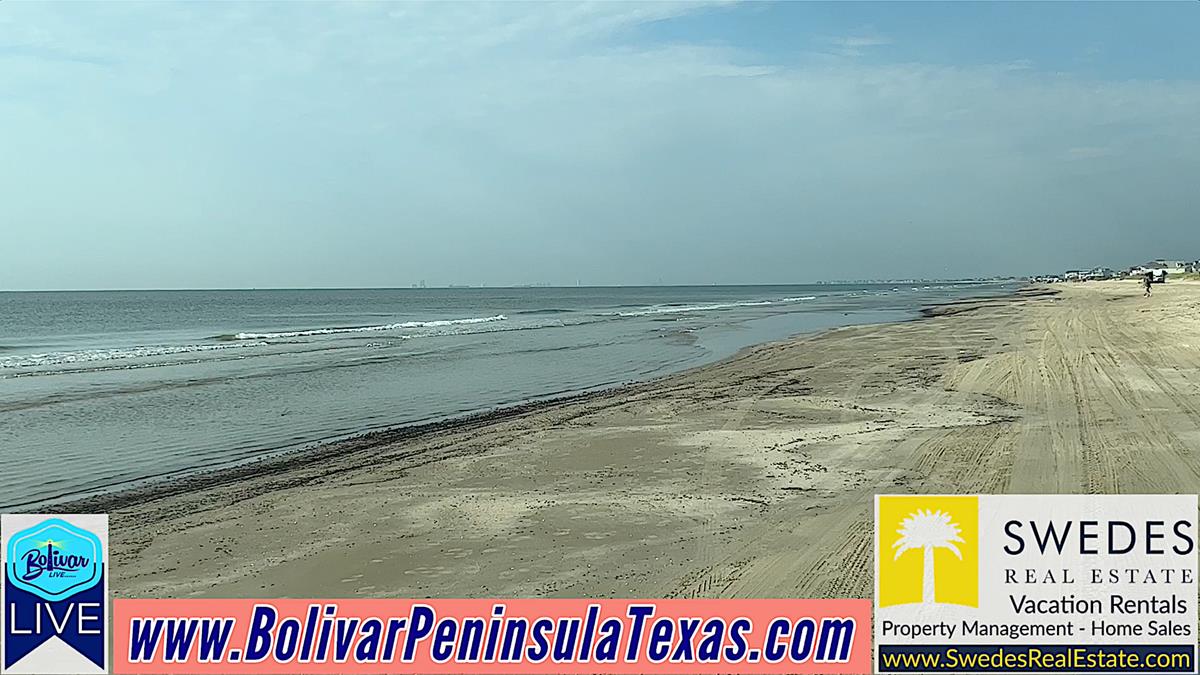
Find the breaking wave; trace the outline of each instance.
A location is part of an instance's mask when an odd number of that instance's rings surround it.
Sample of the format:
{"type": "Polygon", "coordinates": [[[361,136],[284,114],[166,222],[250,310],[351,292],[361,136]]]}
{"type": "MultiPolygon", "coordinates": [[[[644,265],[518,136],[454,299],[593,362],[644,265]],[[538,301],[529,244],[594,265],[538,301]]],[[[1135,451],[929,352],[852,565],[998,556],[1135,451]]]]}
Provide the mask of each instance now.
{"type": "Polygon", "coordinates": [[[26,354],[0,357],[0,369],[44,366],[160,356],[260,346],[266,346],[265,342],[238,344],[210,345],[150,346],[139,346],[123,348],[92,349],[34,354],[26,354]]]}
{"type": "Polygon", "coordinates": [[[672,305],[648,307],[633,311],[618,312],[616,316],[629,317],[648,316],[666,314],[686,313],[727,309],[743,307],[768,306],[772,305],[812,300],[817,296],[787,297],[777,300],[761,300],[699,305],[672,305]]]}
{"type": "Polygon", "coordinates": [[[218,339],[235,340],[263,340],[300,337],[352,333],[387,331],[405,329],[441,327],[506,321],[507,317],[503,315],[486,317],[423,321],[414,321],[367,326],[347,327],[340,327],[264,333],[242,332],[227,336],[219,336],[218,339]]]}

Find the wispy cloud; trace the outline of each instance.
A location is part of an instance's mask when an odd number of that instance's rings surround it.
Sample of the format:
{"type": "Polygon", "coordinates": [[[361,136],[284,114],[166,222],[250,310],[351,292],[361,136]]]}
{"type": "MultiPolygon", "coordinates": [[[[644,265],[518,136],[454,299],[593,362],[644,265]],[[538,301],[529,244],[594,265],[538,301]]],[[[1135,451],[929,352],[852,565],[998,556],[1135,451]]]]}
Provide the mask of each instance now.
{"type": "Polygon", "coordinates": [[[1006,70],[1015,71],[1028,70],[1034,68],[1034,62],[1029,59],[1019,59],[1002,64],[1002,67],[1006,70]]]}
{"type": "Polygon", "coordinates": [[[847,36],[830,39],[832,43],[847,48],[861,48],[888,45],[893,44],[891,39],[878,36],[847,36]]]}
{"type": "Polygon", "coordinates": [[[853,58],[864,55],[868,50],[893,44],[892,39],[880,35],[872,31],[866,30],[856,34],[829,37],[824,40],[826,53],[836,56],[853,58]]]}

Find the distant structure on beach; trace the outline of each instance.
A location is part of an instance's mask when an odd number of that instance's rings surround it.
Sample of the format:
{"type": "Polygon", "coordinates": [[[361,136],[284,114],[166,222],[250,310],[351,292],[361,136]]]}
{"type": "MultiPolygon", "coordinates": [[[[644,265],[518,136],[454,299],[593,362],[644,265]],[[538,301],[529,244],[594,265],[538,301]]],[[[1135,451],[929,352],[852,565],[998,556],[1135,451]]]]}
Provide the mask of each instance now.
{"type": "Polygon", "coordinates": [[[1030,281],[1042,283],[1076,282],[1128,278],[1139,278],[1147,275],[1164,278],[1169,275],[1194,274],[1200,272],[1200,261],[1156,259],[1150,262],[1134,265],[1119,271],[1106,267],[1097,267],[1087,271],[1081,270],[1068,270],[1060,274],[1041,275],[1030,277],[1030,281]]]}
{"type": "Polygon", "coordinates": [[[1131,273],[1144,273],[1156,270],[1164,270],[1170,273],[1195,273],[1200,266],[1200,261],[1192,261],[1164,260],[1160,259],[1129,268],[1131,273]]]}

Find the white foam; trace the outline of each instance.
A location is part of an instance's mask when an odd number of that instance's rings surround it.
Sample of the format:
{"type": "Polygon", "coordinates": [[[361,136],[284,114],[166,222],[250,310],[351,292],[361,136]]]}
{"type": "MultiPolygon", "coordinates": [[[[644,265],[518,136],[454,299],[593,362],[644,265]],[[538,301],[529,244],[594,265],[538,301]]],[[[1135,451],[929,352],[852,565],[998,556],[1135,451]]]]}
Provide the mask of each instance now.
{"type": "Polygon", "coordinates": [[[267,333],[240,332],[232,336],[234,340],[275,339],[350,333],[387,331],[405,329],[440,327],[494,322],[507,320],[507,316],[501,315],[486,317],[442,320],[424,321],[413,321],[369,326],[302,330],[267,333]]]}
{"type": "Polygon", "coordinates": [[[618,316],[631,317],[666,314],[685,313],[718,310],[742,307],[767,306],[782,303],[789,303],[816,299],[816,295],[797,297],[783,298],[776,301],[763,300],[757,301],[749,301],[703,305],[679,306],[661,306],[651,307],[635,311],[619,312],[618,316]]]}
{"type": "Polygon", "coordinates": [[[653,315],[683,313],[724,309],[752,304],[761,305],[770,303],[764,302],[756,303],[731,303],[704,305],[653,307],[641,310],[619,313],[620,316],[631,317],[653,315]]]}
{"type": "Polygon", "coordinates": [[[74,351],[16,355],[0,357],[0,368],[16,368],[92,362],[179,354],[260,346],[266,346],[265,342],[215,345],[145,346],[139,346],[124,348],[90,349],[74,351]]]}

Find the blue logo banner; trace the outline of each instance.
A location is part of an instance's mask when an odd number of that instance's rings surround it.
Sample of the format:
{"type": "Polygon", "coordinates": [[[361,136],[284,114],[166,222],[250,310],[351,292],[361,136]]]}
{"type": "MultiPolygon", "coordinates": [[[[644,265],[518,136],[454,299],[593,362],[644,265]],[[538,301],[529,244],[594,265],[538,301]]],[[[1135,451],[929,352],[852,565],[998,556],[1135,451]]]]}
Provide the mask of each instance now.
{"type": "Polygon", "coordinates": [[[107,535],[106,515],[88,515],[50,517],[5,514],[2,518],[4,534],[3,627],[4,658],[1,666],[6,671],[25,661],[24,672],[89,672],[93,665],[100,674],[107,671],[107,598],[105,542],[100,538],[107,535]],[[49,652],[38,649],[57,638],[74,652],[48,647],[49,652]]]}
{"type": "Polygon", "coordinates": [[[39,596],[21,588],[6,579],[5,598],[5,639],[4,668],[9,668],[52,637],[57,637],[101,668],[105,668],[107,609],[103,582],[63,600],[51,603],[39,596]]]}
{"type": "Polygon", "coordinates": [[[100,584],[102,576],[102,544],[96,535],[61,519],[54,518],[15,534],[8,540],[7,555],[8,567],[7,578],[14,585],[49,601],[61,600],[100,584]]]}

